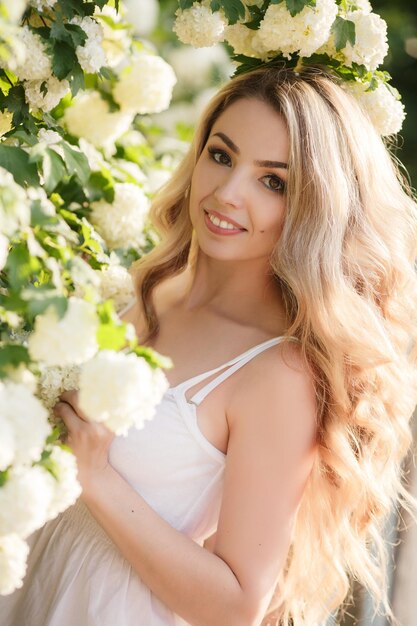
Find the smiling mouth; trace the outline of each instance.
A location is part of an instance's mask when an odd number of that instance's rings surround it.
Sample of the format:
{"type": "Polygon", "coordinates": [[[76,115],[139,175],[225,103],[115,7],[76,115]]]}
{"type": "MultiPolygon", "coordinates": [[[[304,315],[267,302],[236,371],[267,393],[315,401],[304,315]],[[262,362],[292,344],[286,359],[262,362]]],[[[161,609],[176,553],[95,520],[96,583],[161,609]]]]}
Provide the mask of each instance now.
{"type": "Polygon", "coordinates": [[[215,215],[204,209],[204,212],[207,216],[210,221],[216,226],[225,230],[235,230],[246,231],[246,229],[224,219],[220,219],[217,215],[215,215]]]}

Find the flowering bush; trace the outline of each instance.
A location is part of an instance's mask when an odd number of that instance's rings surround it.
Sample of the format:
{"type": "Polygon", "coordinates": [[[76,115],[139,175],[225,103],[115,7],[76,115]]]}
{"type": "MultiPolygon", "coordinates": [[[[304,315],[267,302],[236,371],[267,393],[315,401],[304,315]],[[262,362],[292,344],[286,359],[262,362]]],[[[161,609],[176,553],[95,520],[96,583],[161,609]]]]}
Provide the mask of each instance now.
{"type": "Polygon", "coordinates": [[[260,64],[283,62],[296,69],[303,65],[314,64],[322,65],[339,77],[350,93],[357,97],[382,136],[397,133],[401,128],[405,113],[398,92],[389,86],[390,74],[377,69],[388,52],[386,23],[380,16],[374,13],[368,0],[266,0],[262,2],[251,0],[180,0],[174,29],[181,41],[197,47],[214,45],[218,41],[226,41],[234,52],[233,58],[238,65],[236,73],[250,70],[260,64]]]}
{"type": "Polygon", "coordinates": [[[0,2],[0,594],[7,594],[22,585],[28,549],[25,539],[35,530],[70,506],[80,494],[74,455],[60,442],[61,427],[53,421],[51,411],[63,390],[80,389],[80,407],[91,420],[101,421],[119,435],[151,418],[167,384],[162,368],[170,362],[151,350],[139,346],[133,325],[122,322],[117,315],[133,298],[133,286],[127,267],[158,241],[146,219],[153,182],[148,183],[163,157],[155,153],[146,135],[146,127],[136,115],[153,113],[167,108],[176,78],[172,69],[146,42],[133,39],[130,27],[106,0],[71,2],[64,0],[40,0],[0,2]],[[97,388],[97,379],[107,383],[97,388]]]}

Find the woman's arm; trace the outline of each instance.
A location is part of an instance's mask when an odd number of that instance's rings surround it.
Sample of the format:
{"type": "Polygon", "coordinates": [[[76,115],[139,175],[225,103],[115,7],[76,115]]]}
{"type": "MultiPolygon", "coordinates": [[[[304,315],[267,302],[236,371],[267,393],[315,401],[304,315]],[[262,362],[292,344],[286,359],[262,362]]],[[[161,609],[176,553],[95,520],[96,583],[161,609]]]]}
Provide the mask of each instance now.
{"type": "Polygon", "coordinates": [[[278,575],[287,555],[292,525],[307,477],[311,468],[315,426],[315,410],[314,393],[309,375],[305,370],[299,372],[287,367],[276,347],[259,356],[257,365],[261,375],[256,375],[252,367],[251,380],[232,401],[230,409],[230,433],[221,510],[213,554],[172,527],[153,510],[107,462],[107,451],[112,437],[102,425],[88,423],[80,419],[75,392],[64,393],[62,398],[73,405],[76,412],[66,403],[57,404],[57,413],[63,417],[69,429],[69,442],[77,457],[84,499],[91,512],[144,582],[162,602],[194,626],[258,626],[268,606],[278,575]]]}

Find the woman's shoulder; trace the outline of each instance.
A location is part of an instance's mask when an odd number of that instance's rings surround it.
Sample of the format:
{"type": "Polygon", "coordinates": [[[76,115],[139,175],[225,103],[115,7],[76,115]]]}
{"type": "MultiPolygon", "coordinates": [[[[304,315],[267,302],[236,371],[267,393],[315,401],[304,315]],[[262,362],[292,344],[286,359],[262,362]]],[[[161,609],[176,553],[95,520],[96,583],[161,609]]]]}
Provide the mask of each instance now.
{"type": "Polygon", "coordinates": [[[255,412],[261,422],[266,426],[269,420],[284,419],[295,428],[307,428],[310,433],[315,429],[317,414],[315,381],[314,375],[304,355],[300,342],[292,340],[283,340],[258,354],[243,370],[238,385],[230,399],[229,413],[233,421],[233,415],[240,421],[243,415],[247,415],[249,420],[255,412]]]}

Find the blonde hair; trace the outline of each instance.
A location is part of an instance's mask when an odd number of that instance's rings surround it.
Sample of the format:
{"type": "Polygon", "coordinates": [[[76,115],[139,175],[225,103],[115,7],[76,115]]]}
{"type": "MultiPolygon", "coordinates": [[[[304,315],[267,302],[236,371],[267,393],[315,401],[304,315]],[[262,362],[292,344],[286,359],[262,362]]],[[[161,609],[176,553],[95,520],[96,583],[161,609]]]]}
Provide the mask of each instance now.
{"type": "Polygon", "coordinates": [[[410,419],[417,401],[417,362],[416,321],[417,279],[414,266],[417,253],[417,216],[415,203],[388,150],[357,103],[321,68],[306,68],[297,73],[287,68],[265,67],[232,79],[211,101],[197,130],[189,153],[152,205],[151,219],[161,236],[160,244],[132,268],[139,296],[142,300],[150,337],[158,333],[158,322],[152,301],[152,290],[161,280],[185,269],[195,246],[188,210],[188,194],[193,168],[219,115],[235,100],[254,97],[267,103],[285,118],[289,134],[288,206],[282,233],[271,256],[271,265],[284,300],[290,324],[285,336],[297,336],[315,379],[318,404],[318,451],[294,525],[291,545],[270,610],[275,609],[271,623],[299,626],[321,625],[336,608],[342,613],[354,579],[365,586],[394,622],[388,599],[386,573],[386,550],[383,537],[383,526],[393,507],[400,504],[412,513],[417,505],[404,485],[403,461],[412,443],[410,419]]]}

